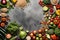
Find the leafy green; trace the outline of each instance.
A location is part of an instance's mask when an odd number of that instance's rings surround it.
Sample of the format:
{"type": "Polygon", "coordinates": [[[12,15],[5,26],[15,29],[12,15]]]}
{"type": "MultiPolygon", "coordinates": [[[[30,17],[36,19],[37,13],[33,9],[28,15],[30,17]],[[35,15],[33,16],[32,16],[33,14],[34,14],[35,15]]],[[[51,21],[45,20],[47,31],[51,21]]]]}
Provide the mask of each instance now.
{"type": "Polygon", "coordinates": [[[27,33],[24,31],[20,31],[19,36],[22,40],[23,39],[26,37],[27,33]]]}
{"type": "Polygon", "coordinates": [[[44,4],[50,4],[50,0],[43,0],[44,4]]]}
{"type": "Polygon", "coordinates": [[[60,29],[58,28],[55,29],[55,34],[58,36],[60,36],[60,29]]]}
{"type": "Polygon", "coordinates": [[[46,32],[49,34],[53,34],[54,32],[54,30],[52,29],[50,29],[46,32]]]}
{"type": "Polygon", "coordinates": [[[6,29],[9,33],[13,34],[17,33],[18,28],[18,24],[14,22],[11,22],[6,29]]]}
{"type": "Polygon", "coordinates": [[[26,0],[28,4],[30,1],[30,0],[26,0]]]}

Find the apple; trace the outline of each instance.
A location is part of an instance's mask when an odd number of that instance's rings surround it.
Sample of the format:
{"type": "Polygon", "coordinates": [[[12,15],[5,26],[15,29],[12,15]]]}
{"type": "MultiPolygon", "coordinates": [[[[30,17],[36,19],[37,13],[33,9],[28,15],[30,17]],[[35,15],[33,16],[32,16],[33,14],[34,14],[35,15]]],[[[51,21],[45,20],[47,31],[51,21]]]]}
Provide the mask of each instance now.
{"type": "Polygon", "coordinates": [[[19,36],[22,40],[23,39],[26,37],[27,33],[24,31],[20,31],[19,36]]]}

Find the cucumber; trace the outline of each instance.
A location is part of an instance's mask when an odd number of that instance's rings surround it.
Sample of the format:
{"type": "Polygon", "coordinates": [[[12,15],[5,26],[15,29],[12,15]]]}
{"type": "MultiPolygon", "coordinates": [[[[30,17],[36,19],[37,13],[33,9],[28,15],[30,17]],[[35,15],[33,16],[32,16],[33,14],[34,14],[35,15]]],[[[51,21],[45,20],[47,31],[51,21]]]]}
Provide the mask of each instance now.
{"type": "Polygon", "coordinates": [[[4,29],[0,27],[0,31],[1,30],[6,33],[5,29],[4,29]]]}
{"type": "Polygon", "coordinates": [[[46,6],[44,6],[43,9],[43,11],[48,11],[50,9],[46,6]]]}
{"type": "Polygon", "coordinates": [[[1,34],[5,36],[6,33],[1,30],[0,29],[0,34],[1,34]]]}
{"type": "Polygon", "coordinates": [[[0,35],[0,39],[3,40],[6,38],[1,34],[0,35]]]}

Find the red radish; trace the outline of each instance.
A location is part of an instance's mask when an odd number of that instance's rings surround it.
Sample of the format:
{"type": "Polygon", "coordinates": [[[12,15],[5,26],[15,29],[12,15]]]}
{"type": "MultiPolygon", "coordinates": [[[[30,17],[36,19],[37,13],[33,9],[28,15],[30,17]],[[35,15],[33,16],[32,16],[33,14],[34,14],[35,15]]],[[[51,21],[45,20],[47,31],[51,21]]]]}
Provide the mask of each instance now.
{"type": "Polygon", "coordinates": [[[1,2],[4,6],[7,2],[6,0],[1,0],[1,2]]]}

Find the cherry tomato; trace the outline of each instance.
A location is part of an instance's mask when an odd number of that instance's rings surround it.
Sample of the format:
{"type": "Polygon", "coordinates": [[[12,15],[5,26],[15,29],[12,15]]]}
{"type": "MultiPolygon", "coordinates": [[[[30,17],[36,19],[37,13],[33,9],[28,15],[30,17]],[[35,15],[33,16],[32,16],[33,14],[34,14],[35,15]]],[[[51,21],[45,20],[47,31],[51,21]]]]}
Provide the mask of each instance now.
{"type": "Polygon", "coordinates": [[[32,33],[30,33],[30,36],[33,37],[35,35],[32,33]]]}
{"type": "Polygon", "coordinates": [[[51,23],[54,19],[52,18],[50,19],[51,23]]]}
{"type": "Polygon", "coordinates": [[[35,34],[38,32],[36,30],[32,32],[35,34]]]}
{"type": "Polygon", "coordinates": [[[58,20],[54,20],[54,22],[53,20],[54,24],[58,25],[57,24],[59,23],[58,20]]]}
{"type": "Polygon", "coordinates": [[[1,0],[1,2],[3,5],[7,4],[7,1],[5,0],[1,0]]]}
{"type": "Polygon", "coordinates": [[[55,19],[58,20],[59,20],[59,16],[56,16],[55,19]]]}
{"type": "Polygon", "coordinates": [[[60,28],[60,22],[58,25],[58,28],[60,28]]]}

